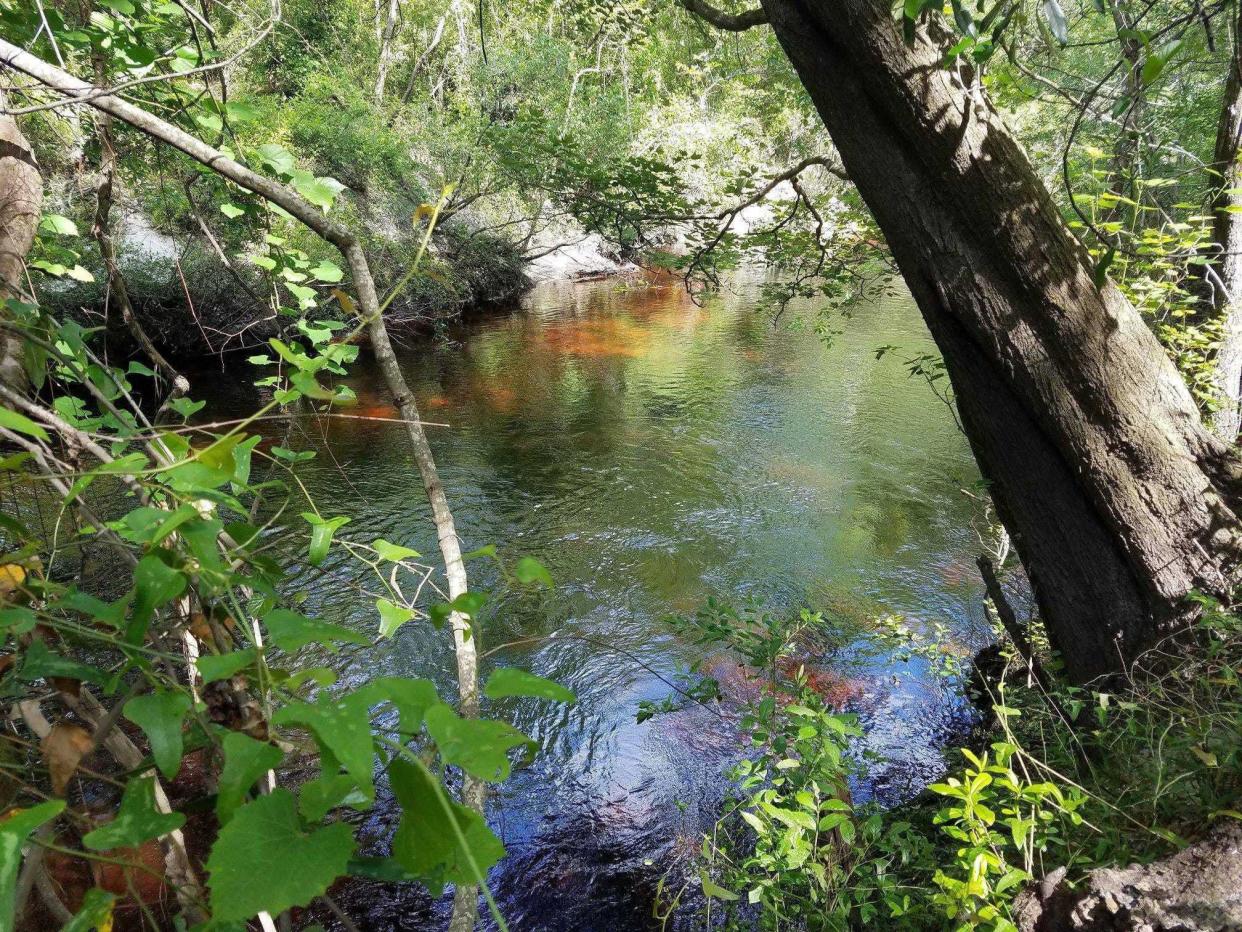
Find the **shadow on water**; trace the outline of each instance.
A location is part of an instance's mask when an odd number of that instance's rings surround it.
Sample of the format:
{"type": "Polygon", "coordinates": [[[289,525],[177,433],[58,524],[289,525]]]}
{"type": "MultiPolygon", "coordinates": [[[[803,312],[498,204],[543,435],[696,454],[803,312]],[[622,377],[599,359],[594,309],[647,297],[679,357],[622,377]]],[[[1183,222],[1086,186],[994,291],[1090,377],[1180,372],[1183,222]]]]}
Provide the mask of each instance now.
{"type": "MultiPolygon", "coordinates": [[[[706,597],[758,599],[773,610],[819,609],[861,644],[875,618],[888,613],[947,626],[946,649],[967,654],[984,637],[969,500],[960,491],[978,478],[966,444],[940,401],[899,362],[932,347],[909,298],[883,298],[855,308],[846,332],[826,348],[811,331],[772,327],[745,289],[696,308],[677,285],[629,288],[601,283],[539,286],[519,314],[472,323],[446,343],[406,347],[403,363],[426,419],[449,426],[428,428],[466,549],[494,542],[508,560],[531,554],[548,566],[559,585],[552,594],[499,594],[480,635],[484,648],[502,647],[487,664],[521,666],[567,684],[579,697],[572,707],[514,700],[492,704],[489,713],[509,719],[541,744],[541,754],[495,793],[489,817],[510,853],[490,878],[512,929],[648,929],[656,884],[665,872],[675,881],[687,870],[727,788],[723,773],[742,751],[731,716],[694,708],[636,725],[637,703],[669,695],[666,679],[698,657],[660,622],[670,612],[692,612],[706,597]],[[898,347],[880,360],[875,351],[883,344],[898,347]]],[[[886,758],[855,795],[893,803],[915,792],[941,769],[941,749],[969,717],[953,689],[917,662],[847,647],[818,659],[824,678],[861,717],[871,746],[886,758]]],[[[381,536],[434,555],[435,540],[401,430],[372,420],[297,420],[270,432],[285,445],[322,451],[300,474],[324,514],[353,514],[349,536],[362,541],[381,536]]],[[[375,650],[343,663],[346,682],[386,673],[431,676],[448,696],[454,689],[448,639],[428,626],[407,625],[375,650]]],[[[348,892],[352,912],[369,928],[424,928],[443,920],[446,906],[411,888],[372,887],[348,892]]],[[[371,629],[370,604],[352,590],[358,570],[335,558],[293,582],[311,612],[371,629]]],[[[352,381],[363,417],[393,417],[379,378],[360,363],[352,381]]],[[[380,805],[368,827],[379,844],[392,829],[393,808],[380,805]]],[[[214,388],[214,414],[245,407],[222,383],[214,388]]],[[[492,582],[483,561],[472,563],[476,587],[492,582]]]]}

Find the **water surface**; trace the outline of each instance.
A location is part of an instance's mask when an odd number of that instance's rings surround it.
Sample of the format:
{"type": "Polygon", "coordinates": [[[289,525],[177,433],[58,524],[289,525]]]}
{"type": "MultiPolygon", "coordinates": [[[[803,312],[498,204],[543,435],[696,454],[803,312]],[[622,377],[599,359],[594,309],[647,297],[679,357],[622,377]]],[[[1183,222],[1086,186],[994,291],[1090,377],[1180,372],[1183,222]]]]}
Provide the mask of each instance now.
{"type": "MultiPolygon", "coordinates": [[[[908,296],[876,298],[857,306],[830,347],[792,316],[775,327],[744,287],[696,307],[677,283],[637,288],[602,282],[539,286],[516,314],[470,323],[444,341],[404,346],[402,362],[426,420],[449,426],[428,428],[465,550],[494,543],[505,560],[532,555],[547,565],[558,585],[553,593],[501,592],[480,635],[490,665],[520,665],[574,689],[576,706],[514,701],[492,707],[542,744],[538,759],[499,789],[489,817],[510,852],[491,880],[513,929],[621,929],[650,927],[651,899],[662,871],[681,877],[726,788],[723,771],[739,752],[736,733],[709,711],[690,710],[636,725],[637,703],[670,695],[667,681],[701,653],[671,636],[663,620],[670,612],[693,612],[706,598],[753,599],[778,612],[811,606],[863,642],[873,619],[888,613],[947,625],[946,649],[966,655],[983,637],[972,501],[961,492],[978,480],[967,446],[942,402],[900,362],[932,347],[908,296]]],[[[354,515],[343,535],[368,542],[379,535],[434,556],[435,540],[402,429],[375,420],[299,420],[272,430],[288,446],[321,451],[300,473],[323,515],[354,515]]],[[[918,664],[851,649],[810,659],[847,686],[874,748],[890,758],[856,789],[858,797],[897,801],[938,773],[941,748],[967,716],[953,689],[918,664]]],[[[394,639],[343,664],[349,681],[386,673],[434,677],[446,696],[454,691],[449,639],[426,624],[406,624],[394,639]]],[[[368,584],[355,565],[335,556],[294,582],[310,612],[374,629],[372,604],[355,587],[368,584]]],[[[352,893],[351,910],[372,928],[424,928],[444,911],[417,891],[386,889],[352,893]]],[[[360,397],[357,416],[394,417],[379,377],[360,362],[350,383],[360,397]]],[[[386,837],[396,813],[381,804],[369,825],[376,838],[386,837]]],[[[487,561],[471,562],[474,586],[496,583],[487,561]]],[[[218,385],[216,412],[244,404],[218,385]]]]}

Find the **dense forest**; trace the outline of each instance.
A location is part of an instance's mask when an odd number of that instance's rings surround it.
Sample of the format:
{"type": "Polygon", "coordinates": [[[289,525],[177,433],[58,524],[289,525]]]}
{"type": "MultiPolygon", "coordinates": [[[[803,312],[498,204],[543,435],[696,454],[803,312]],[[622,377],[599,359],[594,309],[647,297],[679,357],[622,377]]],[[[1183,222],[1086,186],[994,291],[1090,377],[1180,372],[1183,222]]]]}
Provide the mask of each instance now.
{"type": "Polygon", "coordinates": [[[1218,0],[533,0],[0,0],[0,848],[0,929],[741,929],[1242,930],[1242,507],[1242,2],[1218,0]]]}

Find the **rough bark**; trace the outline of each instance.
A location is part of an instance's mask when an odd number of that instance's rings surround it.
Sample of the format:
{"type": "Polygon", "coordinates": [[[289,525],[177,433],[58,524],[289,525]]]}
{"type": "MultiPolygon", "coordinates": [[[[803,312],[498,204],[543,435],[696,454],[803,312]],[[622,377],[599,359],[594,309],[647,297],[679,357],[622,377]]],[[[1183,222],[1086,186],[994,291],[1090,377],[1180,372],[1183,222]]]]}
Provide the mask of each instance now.
{"type": "Polygon", "coordinates": [[[1213,430],[1225,441],[1233,443],[1242,427],[1242,163],[1238,151],[1242,143],[1242,44],[1242,8],[1240,4],[1238,21],[1232,26],[1230,67],[1224,90],[1212,167],[1214,174],[1212,183],[1216,192],[1211,206],[1213,219],[1213,241],[1218,250],[1211,270],[1216,274],[1211,277],[1213,309],[1222,322],[1223,328],[1215,378],[1219,407],[1213,418],[1213,430]]]}
{"type": "Polygon", "coordinates": [[[921,27],[916,43],[907,46],[885,0],[841,0],[828,6],[806,0],[762,0],[766,16],[822,117],[850,176],[875,217],[945,359],[967,435],[1037,592],[1042,615],[1072,677],[1081,680],[1117,670],[1156,638],[1191,617],[1184,597],[1193,590],[1227,595],[1238,577],[1240,465],[1202,425],[1189,391],[1137,313],[1112,283],[1095,284],[1087,255],[1066,226],[1024,153],[979,88],[966,91],[940,67],[942,51],[921,27]]]}
{"type": "MultiPolygon", "coordinates": [[[[7,299],[28,299],[25,284],[25,259],[32,245],[41,213],[43,187],[41,175],[31,147],[12,116],[0,112],[0,315],[6,313],[2,306],[7,299]]],[[[20,338],[13,334],[0,335],[0,382],[19,391],[27,385],[20,338]]],[[[7,110],[7,98],[0,89],[0,111],[7,110]]]]}
{"type": "MultiPolygon", "coordinates": [[[[0,38],[0,63],[22,72],[72,99],[77,98],[173,147],[249,191],[276,204],[339,250],[349,266],[360,312],[367,325],[373,351],[409,435],[412,452],[430,502],[448,582],[451,599],[467,591],[468,581],[451,513],[414,398],[400,368],[384,322],[374,280],[359,241],[349,229],[332,220],[292,190],[249,169],[209,145],[144,110],[114,96],[108,95],[0,38]]],[[[455,612],[450,618],[457,656],[460,708],[462,716],[478,716],[477,650],[472,627],[466,618],[455,612]]],[[[456,897],[452,922],[454,930],[473,928],[477,917],[477,887],[463,886],[456,897]]],[[[467,776],[463,787],[463,802],[482,813],[485,799],[485,784],[467,776]]]]}

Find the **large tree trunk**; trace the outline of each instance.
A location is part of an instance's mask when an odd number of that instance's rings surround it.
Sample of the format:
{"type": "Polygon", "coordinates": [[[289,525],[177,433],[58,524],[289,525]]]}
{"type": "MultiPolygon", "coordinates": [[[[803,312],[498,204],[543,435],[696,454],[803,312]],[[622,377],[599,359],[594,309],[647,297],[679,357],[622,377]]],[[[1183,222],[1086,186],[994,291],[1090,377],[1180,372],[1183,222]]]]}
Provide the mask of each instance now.
{"type": "Polygon", "coordinates": [[[1219,250],[1212,266],[1213,276],[1209,276],[1214,312],[1222,318],[1223,328],[1215,378],[1219,406],[1213,418],[1213,428],[1223,440],[1233,443],[1242,427],[1242,162],[1239,158],[1239,149],[1242,144],[1242,26],[1242,7],[1240,3],[1238,22],[1232,24],[1230,68],[1223,95],[1213,162],[1215,196],[1212,203],[1213,241],[1219,250]]]}
{"type": "MultiPolygon", "coordinates": [[[[42,179],[32,149],[12,116],[0,112],[0,317],[10,316],[3,304],[9,299],[29,299],[26,289],[25,259],[33,243],[35,232],[40,218],[43,189],[42,179]]],[[[22,341],[14,334],[0,333],[0,383],[21,391],[27,382],[23,361],[22,341]]],[[[7,109],[7,98],[0,89],[0,111],[7,109]]]]}
{"type": "Polygon", "coordinates": [[[1237,579],[1240,529],[1237,498],[1242,467],[1205,427],[1181,378],[1139,316],[1113,284],[1095,285],[1087,255],[1062,221],[1055,204],[981,89],[966,91],[940,66],[943,50],[921,29],[914,45],[906,45],[886,0],[762,0],[766,16],[817,107],[854,182],[873,213],[943,355],[956,392],[962,421],[998,508],[1031,577],[1050,636],[1077,681],[1114,670],[1190,616],[1184,597],[1193,589],[1225,596],[1237,579]]]}

